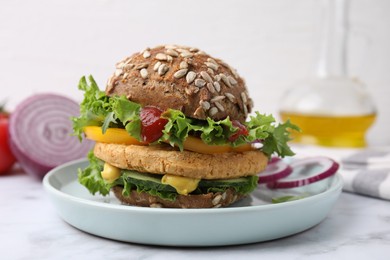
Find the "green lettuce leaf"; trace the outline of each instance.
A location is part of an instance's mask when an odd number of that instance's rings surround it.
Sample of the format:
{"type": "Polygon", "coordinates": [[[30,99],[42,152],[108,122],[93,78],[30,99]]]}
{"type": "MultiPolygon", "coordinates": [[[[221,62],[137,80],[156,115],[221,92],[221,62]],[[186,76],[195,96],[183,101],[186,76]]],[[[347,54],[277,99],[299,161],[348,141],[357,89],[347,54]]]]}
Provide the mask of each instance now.
{"type": "Polygon", "coordinates": [[[79,169],[78,178],[79,182],[88,189],[90,193],[94,195],[98,193],[105,196],[108,195],[111,188],[114,184],[112,183],[108,183],[102,178],[101,173],[103,169],[104,162],[95,157],[91,150],[88,155],[89,165],[86,169],[79,169]]]}
{"type": "Polygon", "coordinates": [[[306,194],[298,196],[289,195],[278,197],[272,198],[272,203],[276,204],[277,203],[282,203],[290,201],[298,200],[308,197],[308,195],[304,195],[306,194]]]}
{"type": "Polygon", "coordinates": [[[110,108],[110,98],[102,91],[100,91],[95,81],[92,76],[89,76],[89,85],[85,76],[83,76],[79,82],[78,88],[84,92],[84,98],[80,105],[80,117],[72,117],[73,125],[73,131],[74,135],[78,136],[80,140],[82,139],[83,129],[86,126],[101,126],[108,127],[110,121],[114,119],[113,116],[108,114],[113,111],[110,108]]]}
{"type": "Polygon", "coordinates": [[[118,97],[119,96],[112,97],[106,96],[105,92],[100,90],[92,76],[88,76],[89,85],[85,76],[80,79],[78,87],[80,90],[84,91],[84,98],[80,105],[80,117],[72,117],[73,127],[73,134],[77,136],[82,140],[83,128],[87,126],[101,126],[103,134],[109,127],[125,127],[132,136],[140,140],[140,134],[141,128],[139,116],[139,112],[142,107],[138,104],[127,100],[124,96],[118,97]]]}
{"type": "Polygon", "coordinates": [[[141,106],[134,102],[129,101],[126,97],[123,96],[119,97],[112,97],[112,110],[115,115],[125,127],[126,130],[130,135],[139,140],[141,140],[141,122],[139,114],[140,114],[141,106]]]}
{"type": "Polygon", "coordinates": [[[220,145],[230,144],[234,146],[235,144],[228,141],[228,138],[236,132],[237,128],[233,127],[232,123],[229,118],[223,119],[225,120],[215,121],[208,117],[207,120],[199,120],[186,117],[183,112],[176,110],[170,109],[161,115],[163,117],[169,120],[165,127],[163,131],[163,135],[160,139],[168,142],[172,145],[177,145],[183,151],[183,142],[187,137],[189,133],[194,133],[195,135],[199,135],[202,140],[207,144],[220,145]]]}
{"type": "Polygon", "coordinates": [[[250,176],[233,179],[222,180],[201,180],[199,184],[199,188],[201,189],[203,193],[214,192],[223,192],[230,188],[232,188],[238,193],[243,194],[245,195],[250,193],[256,189],[258,185],[258,176],[256,175],[254,176],[250,176]]]}
{"type": "Polygon", "coordinates": [[[288,120],[285,123],[277,125],[274,129],[269,135],[266,139],[264,139],[262,151],[267,155],[271,155],[275,153],[282,157],[287,156],[291,156],[295,154],[287,144],[287,142],[291,140],[288,129],[294,130],[296,131],[300,131],[299,127],[293,124],[288,120]]]}
{"type": "Polygon", "coordinates": [[[169,109],[164,114],[163,112],[162,117],[168,119],[168,123],[165,126],[162,137],[159,139],[162,141],[166,141],[172,146],[177,145],[182,152],[183,148],[183,142],[187,137],[190,130],[191,122],[192,120],[187,118],[181,111],[169,109]]]}
{"type": "Polygon", "coordinates": [[[235,133],[238,129],[234,127],[229,117],[223,120],[215,121],[209,118],[205,121],[187,118],[181,111],[169,109],[161,116],[169,120],[163,131],[163,135],[160,140],[169,142],[172,145],[177,145],[183,151],[183,142],[190,132],[200,136],[200,137],[206,144],[215,145],[220,145],[229,144],[233,146],[238,146],[247,143],[257,141],[262,142],[263,146],[261,149],[266,155],[270,156],[275,153],[282,157],[295,155],[289,147],[287,143],[291,140],[289,130],[294,130],[299,131],[300,129],[289,121],[276,125],[273,115],[263,115],[256,111],[255,116],[251,116],[249,121],[244,124],[250,133],[246,136],[241,135],[238,139],[233,142],[229,142],[229,137],[235,133]]]}
{"type": "MultiPolygon", "coordinates": [[[[289,121],[282,124],[276,124],[274,117],[256,112],[254,116],[250,116],[249,121],[243,124],[247,127],[249,134],[246,136],[242,135],[231,143],[228,138],[238,131],[237,127],[233,126],[232,122],[229,117],[222,120],[216,121],[210,118],[206,120],[199,120],[186,117],[181,111],[169,109],[161,115],[169,121],[165,126],[162,136],[155,142],[166,142],[183,150],[183,143],[188,135],[199,136],[206,144],[215,145],[225,145],[238,146],[250,142],[258,142],[262,143],[262,151],[268,156],[275,154],[282,157],[294,155],[287,143],[290,139],[289,135],[291,130],[299,131],[298,127],[289,121]]],[[[72,119],[74,135],[78,136],[82,140],[83,128],[87,126],[101,126],[103,134],[109,127],[117,127],[124,128],[132,136],[141,141],[141,123],[140,116],[141,106],[123,96],[107,97],[103,91],[100,91],[93,77],[89,76],[89,85],[85,77],[82,77],[79,83],[79,89],[84,91],[84,99],[80,106],[80,116],[72,119]]]]}

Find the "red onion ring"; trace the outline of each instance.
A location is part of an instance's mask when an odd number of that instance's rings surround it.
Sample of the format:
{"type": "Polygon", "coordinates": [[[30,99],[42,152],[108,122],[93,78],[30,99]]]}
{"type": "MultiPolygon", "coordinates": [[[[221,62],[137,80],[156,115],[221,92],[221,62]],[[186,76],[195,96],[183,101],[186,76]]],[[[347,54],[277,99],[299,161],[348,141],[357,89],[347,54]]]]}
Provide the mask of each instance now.
{"type": "Polygon", "coordinates": [[[84,157],[92,147],[93,142],[87,141],[80,143],[77,137],[71,136],[72,130],[72,123],[70,117],[79,115],[79,104],[72,100],[63,96],[52,94],[40,94],[30,97],[19,104],[11,115],[9,128],[10,140],[10,145],[13,152],[19,163],[26,173],[42,178],[51,169],[59,165],[69,161],[84,157]]]}
{"type": "Polygon", "coordinates": [[[284,178],[291,174],[293,170],[290,166],[279,158],[277,157],[273,157],[270,161],[265,170],[260,173],[259,176],[258,183],[261,184],[267,183],[269,182],[273,182],[279,179],[284,178]]]}
{"type": "Polygon", "coordinates": [[[289,165],[293,168],[294,172],[298,167],[314,165],[320,165],[324,170],[309,177],[297,178],[290,180],[279,180],[272,182],[267,182],[267,187],[271,189],[294,188],[310,184],[322,180],[331,176],[335,174],[339,168],[339,164],[333,160],[329,158],[325,157],[310,157],[312,158],[307,158],[294,161],[289,165]]]}
{"type": "Polygon", "coordinates": [[[274,156],[272,157],[271,158],[268,163],[268,165],[278,162],[283,159],[279,158],[281,157],[274,156]]]}

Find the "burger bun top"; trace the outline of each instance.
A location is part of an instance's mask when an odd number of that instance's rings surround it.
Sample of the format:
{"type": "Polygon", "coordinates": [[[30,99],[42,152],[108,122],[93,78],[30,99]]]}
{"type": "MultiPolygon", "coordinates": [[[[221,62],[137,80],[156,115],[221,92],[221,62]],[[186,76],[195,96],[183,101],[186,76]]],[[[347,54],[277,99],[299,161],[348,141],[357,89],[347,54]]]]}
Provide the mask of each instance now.
{"type": "Polygon", "coordinates": [[[229,116],[231,120],[236,120],[244,122],[253,105],[243,79],[237,74],[236,70],[221,60],[213,57],[195,48],[173,45],[168,45],[149,48],[125,58],[116,64],[116,69],[113,75],[109,78],[106,88],[106,94],[110,96],[115,95],[124,95],[130,100],[138,103],[142,106],[155,106],[164,111],[170,108],[182,111],[188,117],[205,120],[208,116],[215,120],[220,120],[229,116]]]}

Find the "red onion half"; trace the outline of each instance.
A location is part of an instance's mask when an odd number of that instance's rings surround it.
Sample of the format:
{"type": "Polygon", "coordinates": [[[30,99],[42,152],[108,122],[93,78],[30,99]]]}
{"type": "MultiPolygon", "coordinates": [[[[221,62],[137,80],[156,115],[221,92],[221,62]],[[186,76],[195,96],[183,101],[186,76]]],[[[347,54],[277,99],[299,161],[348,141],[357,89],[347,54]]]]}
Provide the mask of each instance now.
{"type": "Polygon", "coordinates": [[[293,161],[290,165],[293,169],[294,173],[299,169],[303,169],[301,172],[302,177],[292,177],[295,175],[291,173],[291,179],[287,178],[278,180],[273,182],[268,182],[267,187],[271,189],[294,188],[306,185],[322,180],[331,176],[335,174],[339,168],[339,164],[333,160],[329,158],[325,157],[311,157],[293,161]],[[320,166],[321,171],[317,171],[313,168],[320,166]]]}
{"type": "Polygon", "coordinates": [[[26,173],[42,178],[51,169],[66,162],[84,157],[92,147],[93,142],[87,141],[80,143],[77,137],[71,135],[72,131],[72,123],[70,117],[79,115],[79,104],[69,98],[55,94],[39,94],[30,97],[19,104],[11,115],[9,128],[10,140],[10,145],[13,152],[19,163],[26,173]]]}

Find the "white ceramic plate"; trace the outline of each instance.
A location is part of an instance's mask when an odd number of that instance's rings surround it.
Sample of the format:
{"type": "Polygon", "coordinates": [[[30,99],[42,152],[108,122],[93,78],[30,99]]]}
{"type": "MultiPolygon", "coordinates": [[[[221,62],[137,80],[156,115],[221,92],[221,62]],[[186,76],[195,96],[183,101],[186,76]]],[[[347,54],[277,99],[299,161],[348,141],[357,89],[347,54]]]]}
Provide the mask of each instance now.
{"type": "Polygon", "coordinates": [[[173,246],[213,246],[242,244],[258,242],[289,236],[313,227],[325,219],[341,192],[342,186],[342,178],[338,175],[307,186],[286,191],[271,191],[262,186],[249,197],[227,208],[199,209],[178,209],[146,208],[120,205],[117,199],[111,195],[107,197],[93,196],[77,181],[77,169],[86,167],[88,163],[86,160],[78,160],[55,168],[46,175],[43,181],[44,186],[60,216],[71,225],[81,230],[101,237],[128,242],[147,244],[173,246]],[[275,204],[270,203],[270,198],[282,196],[287,194],[305,194],[305,198],[298,200],[275,204]]]}

